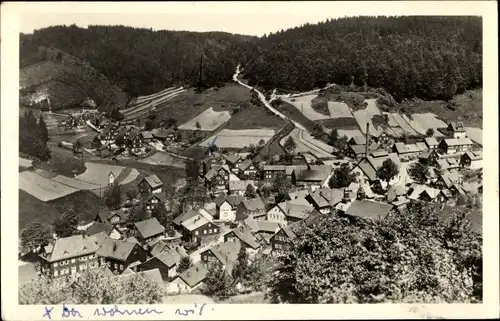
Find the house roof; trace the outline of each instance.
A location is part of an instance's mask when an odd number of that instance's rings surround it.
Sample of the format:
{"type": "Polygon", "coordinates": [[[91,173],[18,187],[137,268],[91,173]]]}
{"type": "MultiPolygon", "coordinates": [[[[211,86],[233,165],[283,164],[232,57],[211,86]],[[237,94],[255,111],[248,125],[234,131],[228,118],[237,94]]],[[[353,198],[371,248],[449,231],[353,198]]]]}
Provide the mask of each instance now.
{"type": "Polygon", "coordinates": [[[269,221],[258,221],[249,217],[244,220],[244,224],[249,227],[252,231],[254,233],[264,232],[271,233],[275,233],[280,227],[278,223],[269,221]]]}
{"type": "Polygon", "coordinates": [[[129,267],[128,267],[120,274],[123,275],[133,275],[136,273],[129,267]]]}
{"type": "Polygon", "coordinates": [[[374,198],[376,196],[369,185],[367,184],[362,184],[361,187],[364,192],[366,197],[369,198],[374,198]]]}
{"type": "Polygon", "coordinates": [[[206,218],[199,214],[181,223],[182,226],[188,230],[191,231],[195,230],[200,227],[210,222],[206,219],[206,218]]]}
{"type": "Polygon", "coordinates": [[[304,190],[300,190],[293,192],[289,192],[288,195],[292,200],[300,197],[304,198],[312,192],[308,189],[302,189],[304,190]]]}
{"type": "Polygon", "coordinates": [[[232,191],[245,191],[248,185],[251,185],[255,187],[254,184],[255,183],[251,180],[240,180],[238,181],[229,181],[229,190],[232,191]]]}
{"type": "Polygon", "coordinates": [[[398,196],[405,195],[406,191],[404,186],[402,185],[396,184],[398,185],[392,185],[389,189],[386,195],[388,203],[389,202],[393,202],[398,196]]]}
{"type": "MultiPolygon", "coordinates": [[[[182,257],[181,253],[180,253],[175,249],[171,249],[171,250],[159,253],[153,258],[155,258],[162,262],[166,266],[170,268],[177,264],[181,261],[182,257]]],[[[150,260],[153,259],[152,257],[150,260]]]]}
{"type": "Polygon", "coordinates": [[[287,217],[291,217],[300,219],[304,219],[308,217],[313,207],[309,204],[298,204],[291,201],[287,201],[285,202],[280,203],[276,206],[279,206],[282,211],[284,212],[287,217]]]}
{"type": "Polygon", "coordinates": [[[357,192],[357,191],[359,188],[359,183],[353,182],[347,187],[347,190],[353,192],[357,192]]]}
{"type": "Polygon", "coordinates": [[[179,226],[180,225],[185,221],[191,219],[191,218],[196,216],[199,215],[198,211],[191,209],[186,212],[182,213],[176,217],[173,221],[173,223],[179,226]]]}
{"type": "Polygon", "coordinates": [[[51,253],[45,259],[50,262],[57,261],[94,253],[96,252],[98,248],[96,244],[92,238],[85,237],[82,235],[75,235],[69,237],[61,238],[57,239],[54,244],[51,253]]]}
{"type": "Polygon", "coordinates": [[[369,162],[366,158],[362,160],[357,165],[370,181],[375,181],[377,178],[376,174],[376,170],[374,168],[369,162]]]}
{"type": "Polygon", "coordinates": [[[445,139],[441,142],[444,144],[448,146],[454,146],[469,145],[473,145],[473,143],[470,138],[466,137],[464,138],[453,138],[445,139]]]}
{"type": "Polygon", "coordinates": [[[101,245],[97,252],[98,255],[102,257],[111,258],[120,261],[125,262],[132,252],[137,244],[121,240],[112,239],[108,237],[101,245]]]}
{"type": "Polygon", "coordinates": [[[322,182],[330,175],[332,171],[332,167],[327,165],[325,165],[321,166],[311,167],[311,169],[297,170],[294,171],[296,181],[311,181],[322,182]]]}
{"type": "Polygon", "coordinates": [[[366,144],[366,138],[365,136],[357,135],[359,136],[355,136],[350,139],[354,142],[354,145],[362,145],[366,144]]]}
{"type": "Polygon", "coordinates": [[[149,219],[134,223],[134,224],[136,228],[143,238],[148,238],[163,233],[166,229],[159,223],[157,219],[153,217],[149,219]]]}
{"type": "Polygon", "coordinates": [[[151,256],[155,256],[162,252],[167,251],[170,249],[169,246],[162,241],[161,240],[153,246],[150,251],[151,256]]]}
{"type": "Polygon", "coordinates": [[[112,224],[106,223],[97,222],[93,222],[84,232],[87,236],[91,236],[99,233],[104,231],[105,233],[109,235],[113,229],[114,228],[112,224]]]}
{"type": "Polygon", "coordinates": [[[133,236],[131,236],[126,239],[127,242],[139,244],[139,241],[133,236]]]}
{"type": "Polygon", "coordinates": [[[258,244],[255,238],[251,233],[251,231],[247,228],[237,228],[225,233],[227,234],[232,232],[240,241],[246,244],[252,248],[252,249],[256,249],[260,247],[259,242],[258,244]]]}
{"type": "Polygon", "coordinates": [[[449,127],[451,127],[452,131],[457,132],[464,132],[466,131],[464,126],[462,122],[458,122],[452,121],[451,123],[450,121],[449,127]]]}
{"type": "Polygon", "coordinates": [[[92,108],[97,106],[97,105],[94,100],[93,100],[89,98],[88,98],[84,100],[83,100],[80,105],[83,107],[92,107],[92,108]]]}
{"type": "Polygon", "coordinates": [[[151,188],[155,188],[163,186],[163,182],[159,179],[157,175],[151,175],[149,176],[144,178],[143,180],[147,182],[151,187],[151,188]]]}
{"type": "Polygon", "coordinates": [[[158,129],[153,129],[151,132],[153,136],[154,137],[160,139],[164,139],[166,138],[174,132],[172,129],[160,128],[158,129]]]}
{"type": "Polygon", "coordinates": [[[237,259],[241,246],[241,242],[227,241],[229,242],[220,243],[209,249],[219,260],[224,265],[229,274],[232,270],[234,263],[236,263],[237,259]]]}
{"type": "Polygon", "coordinates": [[[99,233],[89,236],[90,239],[96,244],[97,248],[99,248],[103,242],[107,239],[109,235],[104,231],[99,232],[99,233]]]}
{"type": "Polygon", "coordinates": [[[351,145],[350,147],[356,155],[364,154],[366,150],[366,146],[364,145],[351,145]]]}
{"type": "Polygon", "coordinates": [[[27,283],[36,278],[37,278],[37,272],[35,267],[34,264],[30,263],[25,263],[27,264],[19,265],[18,268],[18,283],[19,285],[27,283]]]}
{"type": "Polygon", "coordinates": [[[246,199],[242,201],[243,204],[246,209],[252,212],[255,211],[265,210],[265,205],[261,198],[259,197],[251,199],[246,199]]]}
{"type": "Polygon", "coordinates": [[[355,200],[349,207],[345,212],[347,215],[366,218],[383,218],[392,210],[393,206],[389,204],[368,200],[355,200]]]}
{"type": "Polygon", "coordinates": [[[482,160],[483,158],[482,151],[469,151],[464,154],[471,159],[469,160],[473,161],[482,160]]]}
{"type": "Polygon", "coordinates": [[[437,138],[431,137],[426,137],[424,140],[427,146],[432,147],[437,146],[438,144],[437,140],[435,139],[437,138]]]}
{"type": "Polygon", "coordinates": [[[292,229],[291,225],[288,225],[282,228],[282,229],[285,234],[290,238],[288,239],[295,239],[296,237],[296,236],[292,229]]]}
{"type": "Polygon", "coordinates": [[[407,198],[415,200],[419,199],[420,195],[423,193],[427,194],[431,199],[433,199],[437,197],[439,193],[439,190],[430,187],[425,185],[416,184],[412,184],[411,189],[411,194],[407,198]]]}
{"type": "Polygon", "coordinates": [[[286,165],[264,165],[263,168],[264,171],[285,171],[286,169],[286,165]]]}
{"type": "Polygon", "coordinates": [[[109,221],[113,216],[118,215],[120,221],[125,221],[127,218],[127,214],[122,210],[110,211],[106,210],[104,211],[100,211],[98,214],[98,215],[100,219],[103,223],[108,224],[111,222],[109,221]]]}
{"type": "Polygon", "coordinates": [[[224,157],[226,160],[227,161],[234,164],[235,163],[241,158],[240,156],[234,153],[231,153],[224,155],[224,157]]]}
{"type": "Polygon", "coordinates": [[[144,139],[153,139],[153,136],[151,132],[149,131],[143,131],[142,130],[141,135],[144,139]]]}
{"type": "Polygon", "coordinates": [[[239,168],[244,171],[249,168],[252,163],[253,163],[251,159],[247,159],[245,160],[240,164],[239,168]]]}
{"type": "Polygon", "coordinates": [[[317,190],[312,194],[318,195],[325,199],[328,204],[328,205],[333,206],[342,201],[344,194],[344,189],[332,188],[334,189],[326,188],[322,188],[317,190]]]}
{"type": "Polygon", "coordinates": [[[460,175],[457,171],[451,170],[453,171],[444,171],[440,176],[443,181],[447,187],[448,188],[450,188],[453,184],[457,183],[460,179],[460,175]]]}
{"type": "Polygon", "coordinates": [[[208,271],[206,267],[203,263],[199,262],[187,270],[179,274],[179,278],[183,280],[188,286],[193,287],[203,281],[206,277],[208,273],[208,271]]]}
{"type": "Polygon", "coordinates": [[[245,197],[240,195],[219,195],[215,200],[216,206],[220,206],[226,201],[232,206],[238,206],[244,199],[245,201],[245,197]]]}
{"type": "Polygon", "coordinates": [[[423,142],[417,142],[416,145],[419,150],[419,151],[424,152],[428,151],[428,149],[427,145],[423,142]]]}
{"type": "Polygon", "coordinates": [[[390,203],[395,206],[400,206],[406,204],[410,202],[410,200],[404,196],[398,196],[395,200],[390,203]]]}
{"type": "Polygon", "coordinates": [[[166,197],[166,193],[162,192],[164,193],[154,193],[149,196],[146,201],[147,202],[148,202],[154,198],[157,198],[160,202],[165,203],[166,203],[167,199],[166,197]]]}
{"type": "Polygon", "coordinates": [[[381,157],[388,156],[389,153],[385,150],[375,150],[370,153],[370,157],[371,155],[374,159],[375,158],[381,157]]]}

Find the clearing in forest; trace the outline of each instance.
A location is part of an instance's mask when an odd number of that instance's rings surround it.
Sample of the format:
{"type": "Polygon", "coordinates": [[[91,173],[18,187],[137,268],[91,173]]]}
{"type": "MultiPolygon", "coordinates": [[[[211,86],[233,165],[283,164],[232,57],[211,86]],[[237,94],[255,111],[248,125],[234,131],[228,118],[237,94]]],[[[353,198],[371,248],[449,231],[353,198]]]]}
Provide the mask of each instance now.
{"type": "Polygon", "coordinates": [[[216,129],[228,121],[231,117],[230,112],[226,111],[217,112],[219,111],[214,111],[212,107],[211,107],[179,127],[179,129],[184,130],[197,130],[196,123],[198,122],[201,127],[201,131],[212,131],[216,129]]]}
{"type": "Polygon", "coordinates": [[[317,97],[317,95],[306,95],[298,97],[284,99],[282,100],[292,105],[296,108],[307,118],[312,121],[328,119],[332,117],[317,112],[313,109],[311,105],[313,99],[317,97]]]}

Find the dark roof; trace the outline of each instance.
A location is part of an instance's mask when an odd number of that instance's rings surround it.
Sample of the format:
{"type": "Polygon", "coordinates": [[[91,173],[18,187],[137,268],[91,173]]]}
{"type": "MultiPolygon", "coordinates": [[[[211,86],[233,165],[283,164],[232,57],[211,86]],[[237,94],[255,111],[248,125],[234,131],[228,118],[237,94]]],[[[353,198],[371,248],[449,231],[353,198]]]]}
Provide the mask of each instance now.
{"type": "Polygon", "coordinates": [[[109,235],[113,229],[113,225],[108,223],[94,222],[93,223],[90,227],[85,230],[85,234],[88,236],[91,236],[97,234],[101,232],[105,232],[109,235]]]}
{"type": "Polygon", "coordinates": [[[366,144],[366,138],[365,136],[357,135],[359,136],[355,136],[350,139],[354,142],[354,145],[362,145],[366,144]]]}
{"type": "Polygon", "coordinates": [[[19,265],[18,268],[18,283],[19,285],[24,284],[36,278],[37,276],[37,272],[35,267],[34,264],[30,263],[25,263],[27,264],[19,265]]]}
{"type": "Polygon", "coordinates": [[[249,167],[250,167],[251,164],[252,166],[252,161],[251,159],[247,159],[245,160],[240,164],[239,168],[244,171],[249,167]]]}
{"type": "Polygon", "coordinates": [[[261,198],[259,197],[251,199],[246,199],[242,201],[242,202],[246,209],[250,211],[254,211],[265,210],[265,205],[261,198]]]}
{"type": "Polygon", "coordinates": [[[160,240],[160,241],[156,243],[150,251],[150,254],[154,256],[155,256],[165,251],[168,251],[170,248],[164,242],[160,240]]]}
{"type": "Polygon", "coordinates": [[[69,237],[61,238],[57,239],[54,244],[51,252],[48,256],[44,257],[47,261],[52,262],[76,257],[89,254],[95,253],[98,249],[96,244],[92,238],[85,237],[82,235],[75,235],[69,237]]]}
{"type": "Polygon", "coordinates": [[[355,200],[351,205],[345,212],[347,215],[366,218],[382,218],[386,216],[390,211],[393,207],[392,205],[385,203],[377,202],[369,200],[355,200]]]}
{"type": "Polygon", "coordinates": [[[252,248],[255,249],[259,248],[260,246],[255,239],[255,238],[251,233],[250,229],[246,228],[237,228],[232,230],[225,234],[228,234],[232,232],[240,241],[246,244],[252,248]]]}
{"type": "Polygon", "coordinates": [[[203,263],[199,262],[187,270],[180,274],[179,273],[179,278],[183,280],[188,286],[193,287],[203,281],[208,273],[208,271],[206,267],[203,263]]]}
{"type": "Polygon", "coordinates": [[[166,193],[153,193],[147,198],[146,202],[149,202],[151,199],[156,198],[163,203],[166,203],[167,199],[166,197],[166,193]]]}
{"type": "Polygon", "coordinates": [[[221,206],[226,200],[230,205],[234,206],[238,206],[244,199],[245,201],[245,197],[240,195],[221,195],[215,199],[215,202],[217,206],[221,206]]]}
{"type": "Polygon", "coordinates": [[[236,163],[241,157],[238,155],[234,153],[230,153],[226,155],[224,155],[224,157],[228,162],[232,163],[236,163]]]}
{"type": "Polygon", "coordinates": [[[377,176],[376,175],[376,171],[373,167],[368,161],[367,159],[363,159],[358,163],[357,168],[358,166],[367,177],[370,181],[372,181],[376,180],[377,176]]]}
{"type": "Polygon", "coordinates": [[[143,181],[145,181],[152,187],[150,188],[155,188],[163,186],[163,182],[159,179],[157,175],[151,175],[149,176],[144,178],[143,181]]]}
{"type": "Polygon", "coordinates": [[[147,238],[163,233],[166,229],[160,224],[156,218],[149,218],[151,219],[143,220],[144,221],[134,223],[134,224],[136,228],[143,238],[147,238]]]}
{"type": "Polygon", "coordinates": [[[183,222],[188,220],[200,214],[198,211],[190,209],[189,211],[182,213],[176,217],[173,221],[173,222],[175,225],[180,226],[183,222]]]}
{"type": "Polygon", "coordinates": [[[296,180],[299,181],[317,181],[321,182],[327,178],[331,173],[332,171],[332,167],[327,165],[323,165],[325,166],[318,166],[309,170],[308,169],[302,170],[296,170],[294,171],[296,180]]]}
{"type": "Polygon", "coordinates": [[[98,214],[99,217],[102,222],[106,224],[108,224],[111,222],[109,221],[113,216],[117,215],[120,217],[120,221],[124,221],[127,219],[127,215],[123,210],[111,211],[106,210],[104,211],[100,211],[98,214]]]}
{"type": "Polygon", "coordinates": [[[84,100],[83,100],[81,104],[82,107],[96,107],[97,105],[94,100],[93,100],[89,98],[88,98],[84,100]]]}
{"type": "Polygon", "coordinates": [[[464,126],[462,122],[457,122],[453,121],[452,123],[451,121],[449,127],[451,127],[452,131],[457,132],[464,132],[466,131],[464,126]]]}
{"type": "Polygon", "coordinates": [[[430,147],[438,145],[438,144],[437,140],[433,137],[428,137],[424,139],[424,140],[426,144],[426,145],[430,147]]]}
{"type": "Polygon", "coordinates": [[[120,261],[125,262],[132,252],[136,245],[137,244],[121,240],[117,240],[110,238],[104,240],[96,254],[102,257],[111,258],[120,261]]]}

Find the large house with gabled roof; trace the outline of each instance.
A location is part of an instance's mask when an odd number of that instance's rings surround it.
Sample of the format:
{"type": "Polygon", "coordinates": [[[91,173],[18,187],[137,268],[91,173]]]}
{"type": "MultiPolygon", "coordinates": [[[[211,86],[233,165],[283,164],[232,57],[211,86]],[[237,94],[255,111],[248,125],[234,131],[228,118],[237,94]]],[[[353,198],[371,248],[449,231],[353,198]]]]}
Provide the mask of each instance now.
{"type": "Polygon", "coordinates": [[[139,190],[141,193],[148,194],[161,193],[164,185],[162,181],[159,179],[157,175],[152,175],[145,177],[139,184],[139,190]]]}
{"type": "Polygon", "coordinates": [[[116,271],[120,274],[122,272],[133,263],[137,261],[144,262],[147,258],[148,254],[143,248],[136,243],[129,242],[122,240],[118,240],[107,238],[102,243],[97,252],[101,265],[106,264],[111,271],[116,271]]]}

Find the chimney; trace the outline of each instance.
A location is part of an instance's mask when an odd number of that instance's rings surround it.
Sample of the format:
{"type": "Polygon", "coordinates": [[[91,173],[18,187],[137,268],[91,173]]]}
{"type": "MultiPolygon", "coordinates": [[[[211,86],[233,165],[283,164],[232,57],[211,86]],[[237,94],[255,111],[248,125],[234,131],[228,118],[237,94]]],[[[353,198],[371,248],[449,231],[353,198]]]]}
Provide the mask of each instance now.
{"type": "Polygon", "coordinates": [[[115,243],[113,243],[113,252],[117,250],[117,244],[115,243]]]}
{"type": "Polygon", "coordinates": [[[366,128],[366,142],[365,153],[366,153],[365,157],[368,157],[369,153],[369,124],[367,121],[366,128]]]}

